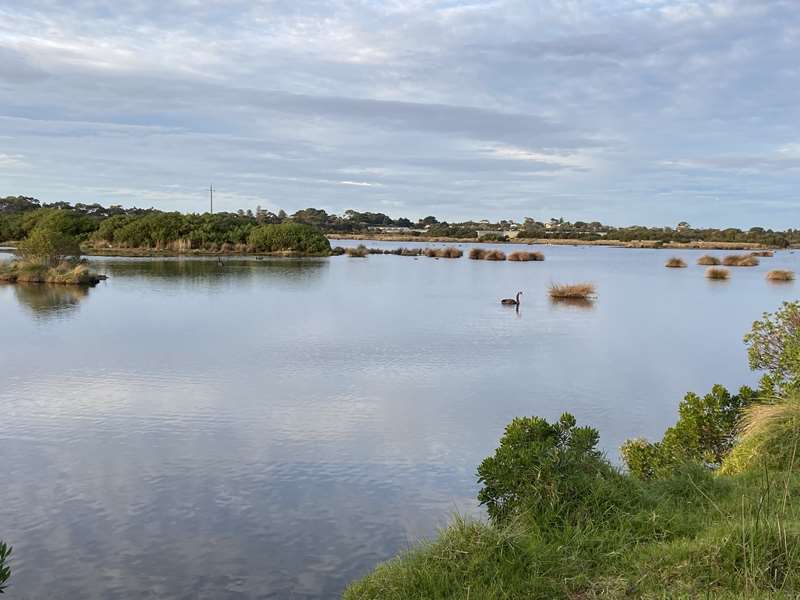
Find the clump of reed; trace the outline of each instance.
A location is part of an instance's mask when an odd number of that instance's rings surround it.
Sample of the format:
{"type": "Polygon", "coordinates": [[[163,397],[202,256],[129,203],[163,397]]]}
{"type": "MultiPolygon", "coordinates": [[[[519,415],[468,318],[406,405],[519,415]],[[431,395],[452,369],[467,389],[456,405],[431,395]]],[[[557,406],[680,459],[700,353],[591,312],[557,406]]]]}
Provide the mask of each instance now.
{"type": "Polygon", "coordinates": [[[375,248],[371,247],[367,249],[368,253],[368,254],[373,255],[373,254],[378,255],[386,254],[386,251],[380,248],[375,248]]]}
{"type": "Polygon", "coordinates": [[[762,250],[760,251],[754,251],[750,253],[751,256],[760,257],[772,257],[774,256],[774,252],[769,250],[762,250]]]}
{"type": "Polygon", "coordinates": [[[759,264],[759,260],[755,256],[749,255],[730,255],[723,258],[722,264],[726,266],[739,267],[747,267],[756,266],[759,264]]]}
{"type": "Polygon", "coordinates": [[[447,247],[438,250],[437,255],[441,258],[460,258],[463,256],[463,252],[461,249],[454,247],[447,247]]]}
{"type": "Polygon", "coordinates": [[[399,247],[392,250],[388,250],[384,251],[384,255],[385,254],[400,256],[418,256],[422,254],[422,248],[413,248],[399,247]]]}
{"type": "Polygon", "coordinates": [[[340,246],[336,246],[331,249],[331,255],[333,256],[337,256],[344,255],[345,253],[345,249],[340,246]]]}
{"type": "Polygon", "coordinates": [[[705,277],[709,279],[716,280],[725,280],[729,279],[730,275],[730,271],[728,269],[721,267],[709,267],[705,273],[705,277]]]}
{"type": "Polygon", "coordinates": [[[671,268],[683,268],[687,267],[686,262],[682,259],[678,257],[671,257],[665,264],[666,267],[671,268]]]}
{"type": "Polygon", "coordinates": [[[508,255],[508,261],[517,261],[521,262],[532,261],[544,261],[545,258],[543,253],[539,252],[515,251],[508,255]]]}
{"type": "Polygon", "coordinates": [[[704,255],[697,260],[697,265],[710,266],[717,266],[721,264],[721,260],[718,257],[710,255],[704,255]]]}
{"type": "Polygon", "coordinates": [[[488,250],[485,254],[483,258],[484,260],[493,261],[505,261],[506,257],[505,253],[499,250],[494,249],[488,250]]]}
{"type": "Polygon", "coordinates": [[[347,248],[345,251],[348,257],[358,257],[362,258],[366,257],[370,253],[365,245],[360,245],[354,248],[347,248]]]}
{"type": "Polygon", "coordinates": [[[789,282],[795,280],[795,275],[793,271],[785,269],[775,269],[768,272],[765,278],[770,281],[781,282],[789,282]]]}
{"type": "Polygon", "coordinates": [[[592,298],[596,295],[596,286],[592,283],[585,282],[576,284],[551,284],[549,290],[549,296],[553,299],[564,299],[577,300],[575,299],[586,300],[592,298]]]}
{"type": "Polygon", "coordinates": [[[468,258],[475,260],[483,260],[485,257],[487,251],[485,249],[474,247],[476,248],[471,248],[468,254],[468,258]]]}

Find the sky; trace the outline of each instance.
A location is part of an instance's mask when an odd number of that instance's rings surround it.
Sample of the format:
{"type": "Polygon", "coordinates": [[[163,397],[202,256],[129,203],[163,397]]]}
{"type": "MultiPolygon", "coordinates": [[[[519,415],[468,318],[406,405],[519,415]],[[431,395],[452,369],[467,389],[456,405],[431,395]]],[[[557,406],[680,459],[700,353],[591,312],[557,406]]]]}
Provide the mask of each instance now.
{"type": "Polygon", "coordinates": [[[597,220],[616,225],[673,225],[686,219],[692,226],[798,228],[800,221],[800,7],[797,0],[595,0],[358,0],[125,0],[4,0],[0,5],[0,195],[31,195],[44,201],[95,202],[193,212],[207,210],[209,183],[215,185],[215,210],[321,208],[340,214],[350,208],[416,218],[431,214],[450,221],[487,218],[597,220]]]}

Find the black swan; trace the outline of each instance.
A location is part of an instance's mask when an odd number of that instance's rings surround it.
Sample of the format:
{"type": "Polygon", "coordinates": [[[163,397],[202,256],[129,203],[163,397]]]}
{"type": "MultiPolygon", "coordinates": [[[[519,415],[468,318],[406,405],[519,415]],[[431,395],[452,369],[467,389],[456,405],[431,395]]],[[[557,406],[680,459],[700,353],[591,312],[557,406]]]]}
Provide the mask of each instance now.
{"type": "Polygon", "coordinates": [[[521,291],[516,294],[516,298],[514,299],[510,298],[506,298],[501,300],[501,304],[506,305],[514,305],[519,306],[520,304],[520,297],[523,293],[521,291]]]}

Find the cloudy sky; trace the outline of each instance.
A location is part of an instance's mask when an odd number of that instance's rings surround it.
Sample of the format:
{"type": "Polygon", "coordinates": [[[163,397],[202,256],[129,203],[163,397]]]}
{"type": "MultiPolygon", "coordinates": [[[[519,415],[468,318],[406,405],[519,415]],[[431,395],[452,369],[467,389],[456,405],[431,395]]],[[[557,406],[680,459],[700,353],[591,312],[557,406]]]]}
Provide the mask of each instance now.
{"type": "Polygon", "coordinates": [[[447,219],[556,216],[621,224],[671,224],[684,219],[696,225],[800,227],[800,11],[797,1],[535,0],[130,0],[6,0],[0,4],[0,195],[30,195],[42,199],[125,204],[185,211],[204,210],[209,182],[215,184],[218,209],[320,207],[339,213],[351,207],[413,218],[433,214],[447,219]]]}

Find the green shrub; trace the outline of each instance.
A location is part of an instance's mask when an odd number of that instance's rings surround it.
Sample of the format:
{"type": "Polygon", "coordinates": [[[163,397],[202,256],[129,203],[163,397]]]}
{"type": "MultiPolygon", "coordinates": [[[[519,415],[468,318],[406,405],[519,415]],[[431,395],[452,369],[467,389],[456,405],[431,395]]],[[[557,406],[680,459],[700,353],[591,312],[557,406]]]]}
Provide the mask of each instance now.
{"type": "Polygon", "coordinates": [[[18,248],[19,253],[28,261],[51,265],[58,264],[68,257],[78,257],[82,253],[77,239],[69,234],[57,229],[45,226],[37,226],[26,239],[19,243],[18,248]]]}
{"type": "Polygon", "coordinates": [[[248,242],[252,249],[258,252],[278,252],[287,251],[305,254],[328,255],[330,251],[330,243],[320,230],[312,226],[304,224],[287,222],[288,223],[262,225],[252,229],[248,238],[248,242]]]}
{"type": "Polygon", "coordinates": [[[661,442],[650,443],[642,439],[627,440],[621,448],[622,457],[630,473],[641,479],[655,479],[669,476],[682,464],[696,462],[712,468],[720,466],[736,441],[737,425],[742,409],[757,401],[758,395],[749,387],[742,387],[737,395],[732,395],[722,385],[715,385],[710,393],[702,397],[694,393],[687,393],[679,406],[679,418],[675,425],[667,429],[661,442]]]}
{"type": "Polygon", "coordinates": [[[616,474],[597,449],[598,431],[590,427],[577,427],[574,416],[565,413],[558,422],[551,424],[540,417],[516,418],[508,426],[493,456],[486,458],[478,468],[479,483],[483,486],[478,495],[479,502],[486,506],[489,517],[495,523],[501,523],[522,512],[542,519],[563,517],[581,506],[591,494],[599,480],[616,474]]]}
{"type": "Polygon", "coordinates": [[[754,322],[751,331],[744,338],[748,351],[750,369],[767,371],[760,382],[764,395],[779,397],[791,392],[800,390],[800,302],[784,302],[781,308],[773,314],[764,313],[762,319],[754,322]]]}

